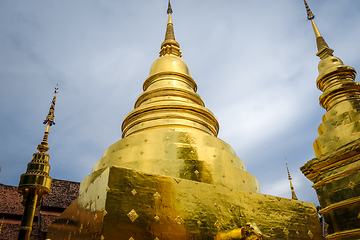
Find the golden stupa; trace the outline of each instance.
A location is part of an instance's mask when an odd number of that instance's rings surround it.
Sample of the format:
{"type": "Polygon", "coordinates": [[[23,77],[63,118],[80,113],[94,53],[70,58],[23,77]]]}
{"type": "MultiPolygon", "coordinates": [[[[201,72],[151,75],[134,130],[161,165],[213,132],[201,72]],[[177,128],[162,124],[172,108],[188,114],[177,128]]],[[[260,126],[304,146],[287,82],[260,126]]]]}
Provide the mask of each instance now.
{"type": "Polygon", "coordinates": [[[149,76],[143,84],[143,92],[135,102],[135,108],[125,118],[122,124],[123,138],[109,147],[92,169],[92,173],[81,182],[79,197],[72,203],[49,229],[47,238],[52,240],[79,239],[89,240],[112,239],[130,240],[231,239],[261,239],[266,236],[272,239],[323,239],[318,215],[314,204],[290,199],[261,194],[259,183],[256,178],[246,171],[245,164],[228,144],[218,138],[219,123],[213,113],[204,106],[204,102],[196,92],[197,86],[191,75],[188,67],[181,57],[180,45],[175,39],[172,20],[172,10],[169,2],[167,27],[164,41],[161,45],[160,56],[152,63],[149,76]]]}

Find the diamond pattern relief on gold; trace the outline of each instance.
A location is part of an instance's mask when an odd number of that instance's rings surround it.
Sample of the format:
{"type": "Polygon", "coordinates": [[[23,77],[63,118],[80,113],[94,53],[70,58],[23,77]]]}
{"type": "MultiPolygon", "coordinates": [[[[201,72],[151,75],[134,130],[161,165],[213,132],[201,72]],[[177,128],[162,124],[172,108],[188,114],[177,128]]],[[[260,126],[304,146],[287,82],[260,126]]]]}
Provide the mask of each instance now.
{"type": "Polygon", "coordinates": [[[195,203],[196,203],[198,207],[201,203],[202,202],[198,199],[196,199],[195,203]]]}
{"type": "Polygon", "coordinates": [[[353,190],[355,187],[355,183],[351,181],[350,181],[348,185],[349,188],[353,190]]]}
{"type": "Polygon", "coordinates": [[[138,192],[134,189],[131,191],[132,195],[136,195],[137,193],[138,192]]]}
{"type": "Polygon", "coordinates": [[[181,179],[175,178],[173,179],[178,183],[182,182],[181,181],[181,179]]]}
{"type": "Polygon", "coordinates": [[[145,153],[142,151],[139,153],[142,155],[145,153]]]}
{"type": "Polygon", "coordinates": [[[225,178],[225,174],[222,174],[222,177],[225,178]]]}
{"type": "Polygon", "coordinates": [[[216,154],[214,154],[213,156],[215,159],[216,155],[216,154]]]}
{"type": "Polygon", "coordinates": [[[283,229],[284,234],[288,236],[289,234],[289,230],[286,228],[283,229]]]}
{"type": "Polygon", "coordinates": [[[166,137],[167,142],[169,139],[169,137],[166,137]]]}
{"type": "Polygon", "coordinates": [[[200,171],[196,170],[193,172],[197,175],[200,173],[198,172],[200,171]]]}
{"type": "Polygon", "coordinates": [[[197,222],[197,223],[199,227],[202,223],[199,219],[197,222]]]}
{"type": "Polygon", "coordinates": [[[214,224],[214,225],[219,231],[222,227],[222,226],[221,222],[217,220],[214,224]]]}
{"type": "Polygon", "coordinates": [[[177,224],[181,225],[183,222],[183,220],[179,215],[174,219],[177,224]]]}
{"type": "Polygon", "coordinates": [[[314,236],[312,232],[311,232],[309,229],[308,234],[311,239],[313,239],[313,235],[314,236]]]}
{"type": "Polygon", "coordinates": [[[299,235],[300,234],[299,231],[296,231],[296,234],[299,235]]]}
{"type": "Polygon", "coordinates": [[[165,150],[165,153],[168,153],[168,150],[165,150]]]}
{"type": "Polygon", "coordinates": [[[132,237],[130,237],[129,240],[134,240],[134,238],[132,237]]]}
{"type": "Polygon", "coordinates": [[[155,199],[160,199],[161,197],[161,195],[157,192],[153,195],[155,199]]]}
{"type": "Polygon", "coordinates": [[[180,202],[180,198],[178,197],[175,199],[179,202],[180,202]]]}
{"type": "Polygon", "coordinates": [[[134,209],[132,209],[127,215],[132,222],[134,222],[138,217],[138,215],[134,209]]]}
{"type": "Polygon", "coordinates": [[[159,221],[160,219],[158,215],[157,215],[154,217],[155,221],[159,221]]]}
{"type": "Polygon", "coordinates": [[[166,168],[164,171],[164,173],[168,173],[169,172],[166,168]]]}
{"type": "Polygon", "coordinates": [[[233,211],[237,208],[233,205],[231,205],[230,208],[231,211],[233,211]]]}

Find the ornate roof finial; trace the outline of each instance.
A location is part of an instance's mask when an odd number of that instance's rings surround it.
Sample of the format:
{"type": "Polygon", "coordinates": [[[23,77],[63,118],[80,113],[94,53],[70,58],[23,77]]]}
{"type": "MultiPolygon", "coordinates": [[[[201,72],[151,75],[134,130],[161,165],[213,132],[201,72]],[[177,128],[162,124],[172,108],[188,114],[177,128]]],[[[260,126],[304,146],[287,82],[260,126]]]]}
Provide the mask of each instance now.
{"type": "Polygon", "coordinates": [[[297,196],[296,196],[294,188],[292,182],[292,177],[291,177],[287,163],[287,160],[285,156],[285,161],[287,169],[288,175],[288,179],[290,182],[290,186],[292,195],[292,199],[294,200],[298,200],[297,196]]]}
{"type": "Polygon", "coordinates": [[[333,49],[329,48],[329,47],[322,36],[321,35],[314,21],[315,16],[310,9],[306,1],[307,0],[304,0],[305,7],[307,11],[307,19],[311,21],[315,35],[317,44],[318,52],[316,55],[320,57],[320,59],[323,59],[330,56],[334,56],[331,54],[335,51],[333,49]]]}
{"type": "Polygon", "coordinates": [[[55,125],[54,118],[55,105],[56,101],[56,96],[58,89],[58,85],[56,85],[54,93],[54,96],[50,107],[49,112],[46,118],[43,122],[43,124],[47,124],[43,139],[40,145],[39,144],[37,148],[40,152],[44,153],[49,150],[47,139],[48,141],[48,138],[50,126],[55,125]]]}
{"type": "Polygon", "coordinates": [[[173,12],[171,5],[169,0],[167,12],[168,16],[168,20],[167,25],[164,42],[161,45],[161,49],[159,53],[159,56],[170,55],[181,57],[182,56],[179,43],[175,40],[175,36],[173,27],[172,18],[171,16],[173,12]]]}
{"type": "Polygon", "coordinates": [[[39,152],[33,154],[32,160],[28,163],[27,167],[27,171],[21,175],[19,183],[18,192],[23,195],[24,200],[22,203],[24,206],[24,212],[22,218],[18,239],[25,240],[30,239],[35,211],[36,207],[40,204],[40,200],[43,196],[47,195],[50,191],[51,184],[52,178],[49,176],[50,168],[49,162],[50,158],[49,154],[46,153],[49,149],[47,141],[48,137],[49,131],[50,126],[54,124],[54,114],[57,90],[58,90],[58,86],[55,87],[54,95],[50,109],[48,114],[46,118],[43,123],[47,124],[45,132],[44,137],[41,143],[37,148],[39,152]]]}

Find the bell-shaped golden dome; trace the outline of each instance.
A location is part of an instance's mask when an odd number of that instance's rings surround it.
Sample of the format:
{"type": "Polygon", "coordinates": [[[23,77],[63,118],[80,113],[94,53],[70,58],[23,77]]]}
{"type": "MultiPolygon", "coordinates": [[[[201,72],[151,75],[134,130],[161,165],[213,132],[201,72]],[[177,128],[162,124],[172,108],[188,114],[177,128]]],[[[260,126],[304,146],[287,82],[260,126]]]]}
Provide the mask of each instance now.
{"type": "Polygon", "coordinates": [[[168,71],[185,74],[189,76],[191,76],[188,66],[186,64],[183,59],[176,56],[170,55],[166,55],[161,57],[160,57],[154,61],[152,65],[151,64],[150,72],[149,76],[155,75],[155,74],[163,72],[170,72],[168,71]]]}

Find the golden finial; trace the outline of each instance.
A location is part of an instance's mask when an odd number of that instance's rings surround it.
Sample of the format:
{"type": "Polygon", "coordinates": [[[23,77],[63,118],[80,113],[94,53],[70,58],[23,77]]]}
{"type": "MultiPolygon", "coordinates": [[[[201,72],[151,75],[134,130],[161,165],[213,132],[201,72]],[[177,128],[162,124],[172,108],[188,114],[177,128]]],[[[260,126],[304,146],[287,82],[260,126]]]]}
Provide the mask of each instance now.
{"type": "Polygon", "coordinates": [[[170,0],[169,0],[168,5],[167,14],[172,14],[173,13],[171,5],[170,0]]]}
{"type": "Polygon", "coordinates": [[[48,141],[48,138],[50,126],[55,125],[54,118],[55,105],[56,101],[56,96],[58,89],[58,85],[56,85],[52,102],[50,107],[49,112],[46,118],[43,122],[43,124],[47,124],[43,139],[40,145],[39,144],[37,148],[40,152],[44,153],[49,150],[47,139],[48,141]]]}
{"type": "Polygon", "coordinates": [[[310,8],[307,3],[306,0],[304,0],[305,7],[307,12],[307,19],[311,21],[315,35],[317,44],[318,52],[316,55],[320,57],[320,59],[323,59],[330,56],[334,56],[331,54],[335,51],[333,49],[329,48],[328,44],[326,43],[324,39],[321,35],[314,21],[315,16],[310,9],[310,8]]]}
{"type": "Polygon", "coordinates": [[[51,157],[46,153],[49,149],[47,141],[49,132],[49,128],[54,124],[54,114],[58,84],[55,88],[54,95],[50,108],[49,112],[46,118],[43,122],[46,126],[44,137],[41,143],[37,148],[39,152],[33,154],[32,160],[27,166],[27,171],[21,175],[19,183],[18,192],[23,195],[23,199],[24,210],[21,222],[20,231],[19,230],[18,240],[29,240],[31,234],[34,216],[36,207],[38,206],[42,197],[46,195],[50,192],[51,183],[52,179],[49,175],[50,169],[49,161],[51,157]]]}
{"type": "Polygon", "coordinates": [[[181,57],[180,44],[175,40],[175,36],[173,26],[172,18],[171,16],[173,12],[171,5],[170,0],[169,0],[168,5],[167,11],[168,17],[167,27],[166,30],[164,42],[161,45],[161,49],[159,53],[159,56],[171,55],[181,57]]]}
{"type": "Polygon", "coordinates": [[[296,196],[294,188],[292,182],[292,178],[290,174],[290,172],[288,166],[286,157],[285,156],[285,161],[288,174],[288,179],[290,182],[290,186],[292,195],[292,199],[294,200],[298,200],[297,196],[296,196]]]}

